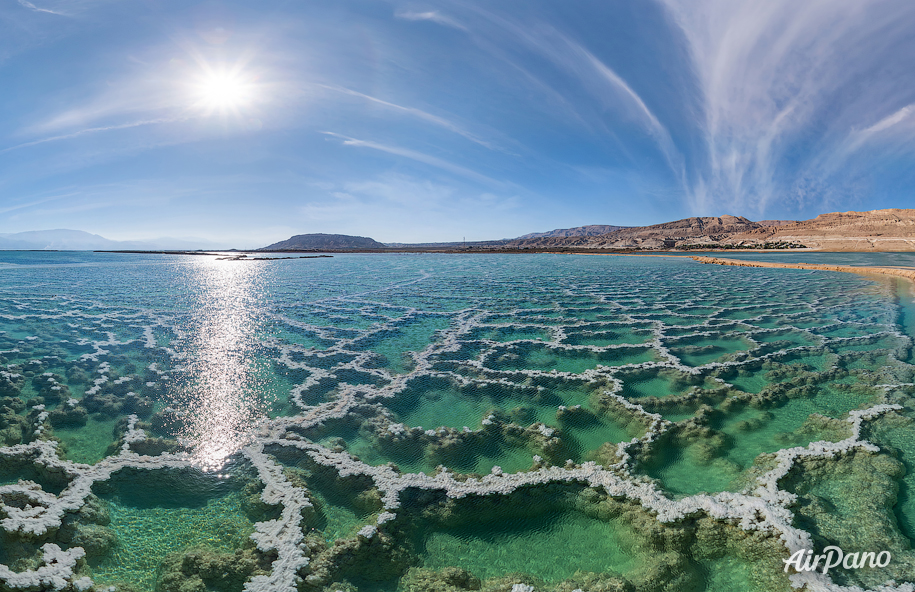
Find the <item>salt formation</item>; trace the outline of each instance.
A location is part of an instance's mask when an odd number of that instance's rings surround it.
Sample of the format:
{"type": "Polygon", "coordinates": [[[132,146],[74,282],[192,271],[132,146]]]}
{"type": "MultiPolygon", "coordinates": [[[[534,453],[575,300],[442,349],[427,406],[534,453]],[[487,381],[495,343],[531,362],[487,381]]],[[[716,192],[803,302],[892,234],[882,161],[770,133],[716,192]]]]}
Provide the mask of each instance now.
{"type": "MultiPolygon", "coordinates": [[[[265,412],[246,436],[244,443],[219,458],[243,463],[263,487],[258,499],[277,516],[256,522],[249,540],[271,567],[243,584],[245,592],[291,592],[334,584],[348,563],[358,562],[371,549],[391,549],[414,516],[404,508],[404,501],[418,492],[441,494],[447,500],[511,495],[528,488],[570,484],[631,503],[662,526],[703,518],[779,540],[785,555],[814,547],[812,535],[797,525],[794,510],[799,497],[782,487],[800,461],[880,453],[867,427],[886,415],[909,413],[911,408],[893,401],[894,392],[912,386],[913,368],[904,362],[912,341],[895,326],[897,313],[886,289],[861,280],[846,280],[847,295],[801,297],[805,286],[793,283],[782,308],[734,302],[732,295],[693,285],[687,295],[670,301],[650,299],[650,283],[619,290],[597,282],[590,289],[569,287],[531,296],[533,308],[520,308],[524,296],[515,296],[508,309],[492,310],[485,294],[446,310],[415,296],[416,305],[399,304],[392,293],[430,279],[425,271],[419,277],[345,297],[331,297],[310,304],[308,314],[269,306],[264,318],[285,331],[307,336],[310,346],[278,334],[259,339],[275,370],[293,377],[286,410],[269,417],[265,412]],[[713,431],[704,422],[708,414],[774,408],[786,401],[812,399],[825,384],[861,380],[871,391],[840,418],[816,420],[833,430],[847,430],[847,438],[814,439],[763,456],[758,465],[741,468],[742,487],[675,497],[648,468],[675,438],[713,431]],[[365,491],[378,494],[378,506],[364,523],[330,546],[306,534],[313,529],[315,493],[307,476],[299,483],[295,467],[306,465],[330,480],[358,479],[365,491]],[[463,416],[455,427],[410,425],[411,405],[425,405],[429,385],[440,385],[452,397],[483,402],[473,428],[463,416]],[[577,425],[620,424],[625,435],[596,449],[580,450],[571,444],[582,431],[577,425]],[[421,349],[379,353],[386,340],[395,340],[411,327],[438,326],[421,349]],[[511,454],[468,469],[459,463],[493,443],[526,458],[529,466],[509,469],[511,454]],[[757,393],[736,385],[755,372],[776,377],[757,393]],[[639,395],[639,385],[669,382],[672,393],[639,395]],[[854,366],[882,354],[887,362],[879,372],[854,366]],[[575,387],[589,392],[579,403],[562,398],[575,387]],[[420,470],[405,470],[393,458],[416,458],[420,470]],[[852,318],[857,296],[870,306],[852,318]],[[340,426],[351,426],[358,436],[338,437],[340,426]],[[823,357],[824,369],[798,361],[823,357]],[[685,420],[673,410],[688,409],[685,420]]],[[[181,431],[206,409],[184,408],[161,394],[194,388],[194,377],[187,370],[200,362],[188,346],[194,332],[176,315],[135,308],[108,312],[73,300],[65,311],[33,312],[23,299],[0,311],[0,321],[53,328],[76,339],[59,335],[13,340],[0,331],[0,403],[10,397],[1,428],[16,443],[0,447],[0,468],[28,466],[44,479],[61,485],[59,493],[28,479],[0,486],[0,529],[7,535],[34,544],[55,538],[70,517],[86,506],[94,488],[119,471],[208,467],[196,446],[198,434],[181,431]],[[119,420],[118,438],[107,455],[93,464],[65,460],[55,427],[85,420],[89,412],[119,420]],[[24,415],[14,409],[28,380],[36,401],[24,415]]],[[[55,542],[43,542],[41,564],[19,571],[0,564],[0,584],[10,589],[100,590],[78,544],[64,550],[55,542]]],[[[830,575],[801,571],[783,577],[793,587],[814,591],[860,592],[858,585],[839,585],[830,575]]],[[[887,581],[880,592],[913,592],[912,584],[887,581]]],[[[511,584],[512,592],[533,592],[532,584],[511,584]]],[[[755,289],[757,294],[779,290],[774,281],[755,289]]],[[[738,302],[750,302],[755,292],[743,289],[738,302]]],[[[692,278],[704,287],[714,275],[692,278]]]]}

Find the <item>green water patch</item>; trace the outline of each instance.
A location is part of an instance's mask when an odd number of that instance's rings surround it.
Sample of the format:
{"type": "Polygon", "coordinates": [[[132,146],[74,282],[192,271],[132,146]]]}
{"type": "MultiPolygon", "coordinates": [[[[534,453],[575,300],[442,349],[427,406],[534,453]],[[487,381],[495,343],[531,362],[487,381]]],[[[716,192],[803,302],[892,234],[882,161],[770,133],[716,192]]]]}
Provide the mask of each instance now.
{"type": "Polygon", "coordinates": [[[58,495],[69,485],[70,481],[67,477],[58,473],[50,472],[41,465],[35,464],[26,459],[4,458],[0,462],[0,485],[10,485],[18,483],[20,479],[34,482],[40,485],[44,491],[58,495]]]}
{"type": "Polygon", "coordinates": [[[685,365],[696,367],[715,362],[723,361],[736,353],[749,351],[757,345],[741,336],[720,335],[718,336],[699,336],[691,338],[684,338],[668,344],[669,349],[673,355],[677,356],[685,365]]]}
{"type": "Polygon", "coordinates": [[[835,353],[840,354],[851,352],[872,352],[876,350],[888,350],[898,354],[900,358],[905,359],[908,353],[908,345],[904,339],[894,335],[885,335],[877,338],[872,337],[868,338],[832,341],[826,345],[827,349],[835,353]]]}
{"type": "Polygon", "coordinates": [[[255,528],[245,512],[245,500],[239,484],[233,479],[221,479],[216,475],[190,470],[175,471],[162,469],[151,471],[124,470],[115,475],[110,482],[96,485],[96,489],[107,505],[111,520],[109,527],[116,536],[116,544],[108,555],[90,563],[93,580],[103,585],[115,585],[120,582],[131,584],[140,590],[154,590],[157,571],[161,563],[169,554],[194,547],[207,547],[218,551],[231,552],[242,547],[255,528]]]}
{"type": "Polygon", "coordinates": [[[768,315],[762,315],[758,318],[745,320],[744,323],[763,329],[776,329],[783,328],[787,326],[792,326],[790,319],[782,316],[776,316],[766,314],[768,315]]]}
{"type": "Polygon", "coordinates": [[[839,323],[839,324],[816,330],[816,333],[825,337],[836,338],[847,338],[860,337],[884,331],[888,328],[880,325],[870,325],[854,323],[839,323]]]}
{"type": "Polygon", "coordinates": [[[760,392],[771,383],[765,378],[766,371],[761,370],[757,372],[743,371],[738,375],[724,379],[729,383],[741,391],[755,394],[760,392]]]}
{"type": "Polygon", "coordinates": [[[500,383],[493,383],[460,385],[446,378],[431,378],[425,377],[411,381],[404,390],[391,399],[382,400],[384,405],[395,412],[399,421],[411,426],[464,428],[464,426],[479,427],[481,421],[493,408],[504,412],[511,421],[523,425],[539,422],[555,425],[557,409],[561,406],[589,405],[592,394],[598,386],[585,382],[545,378],[512,385],[500,383]]]}
{"type": "Polygon", "coordinates": [[[590,307],[586,308],[568,308],[564,309],[562,314],[567,318],[571,319],[588,321],[605,320],[611,320],[619,316],[619,310],[599,307],[590,307]]]}
{"type": "Polygon", "coordinates": [[[739,320],[741,321],[758,317],[765,314],[769,313],[771,309],[764,307],[748,307],[746,308],[738,308],[725,310],[716,314],[716,318],[731,320],[739,320]]]}
{"type": "Polygon", "coordinates": [[[806,316],[791,318],[790,321],[790,326],[800,329],[806,329],[815,330],[825,325],[832,325],[838,319],[819,316],[811,318],[812,317],[806,316]]]}
{"type": "MultiPolygon", "coordinates": [[[[368,385],[381,386],[387,383],[385,379],[377,375],[349,368],[335,369],[332,376],[322,378],[301,392],[300,400],[307,405],[318,405],[334,398],[342,388],[352,385],[368,385]]],[[[292,392],[299,390],[300,386],[306,382],[309,372],[302,370],[294,369],[282,371],[281,376],[273,376],[270,381],[263,383],[266,391],[262,394],[269,404],[268,410],[270,417],[293,415],[301,411],[294,403],[292,397],[292,392]]]]}
{"type": "MultiPolygon", "coordinates": [[[[759,566],[754,562],[740,557],[726,556],[715,559],[700,562],[703,575],[702,592],[732,592],[736,591],[757,592],[773,592],[771,585],[771,574],[758,574],[759,566]]],[[[792,590],[786,575],[781,590],[792,590]]],[[[767,565],[763,565],[762,569],[772,569],[767,565]]]]}
{"type": "Polygon", "coordinates": [[[501,342],[507,342],[519,340],[531,340],[548,341],[552,339],[550,332],[544,329],[537,327],[513,326],[506,326],[493,328],[483,327],[477,328],[471,331],[470,338],[474,340],[479,340],[483,339],[501,342]]]}
{"type": "Polygon", "coordinates": [[[898,364],[895,358],[885,353],[877,352],[860,352],[858,353],[846,353],[837,361],[837,365],[848,370],[859,370],[872,371],[875,369],[884,369],[898,364]]]}
{"type": "Polygon", "coordinates": [[[515,573],[525,573],[549,583],[556,583],[573,576],[577,572],[615,572],[624,574],[638,567],[639,561],[647,559],[638,547],[639,536],[632,528],[614,521],[602,521],[575,511],[559,511],[536,516],[519,517],[508,515],[457,527],[439,529],[428,532],[418,545],[423,567],[439,570],[448,567],[460,567],[480,578],[493,578],[515,573]]]}
{"type": "Polygon", "coordinates": [[[784,355],[780,355],[776,358],[783,364],[804,367],[809,367],[818,372],[822,372],[830,367],[834,358],[825,353],[821,354],[806,352],[792,352],[784,355]]]}
{"type": "Polygon", "coordinates": [[[866,436],[869,440],[882,447],[889,447],[897,453],[898,459],[904,466],[904,474],[899,483],[897,502],[893,509],[900,529],[911,541],[915,542],[915,421],[908,417],[892,414],[878,418],[871,423],[866,436]]]}
{"type": "Polygon", "coordinates": [[[499,371],[531,369],[543,371],[553,371],[579,373],[595,368],[600,365],[609,366],[619,366],[660,360],[655,352],[651,347],[622,347],[598,351],[586,349],[571,349],[541,345],[516,344],[512,346],[497,348],[485,359],[486,367],[499,371]]]}
{"type": "Polygon", "coordinates": [[[618,462],[615,456],[616,445],[622,442],[641,437],[646,431],[645,425],[638,421],[626,421],[622,418],[613,417],[605,413],[592,413],[586,409],[582,411],[575,410],[560,414],[559,421],[564,448],[564,456],[578,463],[588,460],[594,460],[602,464],[618,462]]]}
{"type": "Polygon", "coordinates": [[[529,316],[531,315],[513,316],[501,320],[500,323],[514,323],[526,325],[559,326],[573,324],[574,322],[564,317],[560,316],[556,314],[529,316]]]}
{"type": "Polygon", "coordinates": [[[831,422],[824,417],[842,418],[851,410],[871,406],[873,398],[822,387],[816,397],[791,399],[778,407],[763,409],[750,407],[726,413],[714,411],[709,414],[709,421],[679,428],[672,440],[658,445],[645,466],[646,473],[659,480],[665,490],[679,496],[739,489],[747,484],[743,482],[742,476],[760,454],[772,453],[784,448],[803,446],[818,440],[836,441],[849,437],[848,424],[831,422]]]}
{"type": "Polygon", "coordinates": [[[291,397],[292,391],[306,382],[311,374],[308,370],[297,368],[291,368],[277,361],[267,358],[257,358],[254,363],[248,383],[250,389],[254,390],[257,397],[271,418],[282,416],[292,415],[299,412],[298,407],[293,404],[291,397]]]}
{"type": "Polygon", "coordinates": [[[901,532],[893,506],[897,501],[897,480],[906,472],[903,464],[889,455],[858,451],[828,462],[806,461],[799,463],[783,481],[784,488],[798,496],[794,509],[796,525],[812,533],[815,552],[821,552],[828,545],[838,546],[845,554],[890,552],[892,556],[889,565],[882,568],[866,566],[859,569],[848,569],[838,566],[830,574],[835,582],[841,585],[857,585],[872,589],[890,579],[901,581],[915,581],[915,554],[911,549],[911,542],[901,532]]]}
{"type": "Polygon", "coordinates": [[[446,316],[419,317],[408,324],[399,326],[395,329],[387,331],[382,335],[375,335],[359,341],[355,348],[366,348],[372,350],[385,360],[382,365],[391,371],[400,374],[408,372],[413,367],[413,358],[406,352],[420,352],[432,343],[435,333],[448,328],[452,320],[446,316]]]}
{"type": "Polygon", "coordinates": [[[633,318],[641,320],[649,321],[653,320],[658,321],[665,325],[674,326],[689,326],[702,325],[708,320],[707,317],[697,316],[684,316],[673,314],[639,314],[633,314],[633,318]]]}
{"type": "Polygon", "coordinates": [[[497,465],[506,473],[524,471],[532,467],[534,454],[524,442],[507,440],[496,430],[491,434],[474,434],[454,436],[440,430],[433,435],[412,436],[407,438],[395,438],[387,434],[377,435],[370,431],[347,422],[336,422],[322,430],[317,440],[319,444],[333,449],[344,450],[369,465],[378,466],[394,462],[402,472],[434,474],[440,464],[459,473],[488,474],[497,465]]]}
{"type": "MultiPolygon", "coordinates": [[[[901,332],[911,339],[915,339],[915,283],[906,280],[898,279],[894,279],[894,290],[899,309],[899,313],[897,322],[901,329],[901,332]]],[[[911,364],[915,363],[915,347],[910,347],[908,354],[903,360],[911,364]]]]}
{"type": "Polygon", "coordinates": [[[820,345],[818,340],[809,334],[801,331],[793,330],[778,331],[762,333],[753,333],[752,338],[756,341],[762,343],[785,343],[785,349],[795,347],[815,346],[820,345]]]}
{"type": "Polygon", "coordinates": [[[622,373],[617,376],[623,381],[623,387],[620,394],[629,399],[637,399],[647,397],[655,397],[662,398],[672,396],[682,395],[695,389],[713,389],[718,388],[722,385],[707,377],[694,375],[667,368],[653,368],[642,370],[638,370],[628,373],[622,373]]]}
{"type": "Polygon", "coordinates": [[[73,427],[59,427],[54,429],[54,435],[60,439],[65,447],[65,458],[79,463],[94,464],[102,459],[109,453],[109,449],[117,439],[114,433],[119,418],[110,418],[101,414],[92,414],[85,426],[73,427]]]}
{"type": "Polygon", "coordinates": [[[685,305],[683,306],[675,307],[676,312],[690,315],[707,316],[712,316],[719,312],[722,308],[713,306],[691,305],[685,305]]]}
{"type": "MultiPolygon", "coordinates": [[[[553,395],[530,388],[524,389],[498,384],[488,384],[480,386],[460,386],[444,378],[424,378],[413,381],[393,399],[384,401],[386,406],[394,412],[399,420],[407,425],[434,428],[443,426],[457,428],[468,426],[477,428],[489,410],[495,407],[509,412],[516,407],[529,407],[537,410],[530,412],[538,419],[546,414],[554,413],[557,406],[563,404],[563,400],[553,395]]],[[[526,414],[519,410],[518,414],[526,414]]]]}
{"type": "MultiPolygon", "coordinates": [[[[463,393],[458,389],[445,386],[441,388],[428,388],[421,391],[409,390],[399,394],[397,400],[388,405],[402,422],[412,426],[438,427],[442,426],[455,427],[471,426],[474,428],[478,427],[485,414],[493,405],[493,397],[482,395],[475,396],[463,393]]],[[[499,396],[498,401],[502,402],[504,398],[499,396]]]]}
{"type": "Polygon", "coordinates": [[[355,311],[308,311],[290,310],[286,309],[285,314],[291,318],[302,323],[318,327],[330,327],[347,329],[366,330],[378,324],[378,319],[374,315],[364,316],[355,311]]]}
{"type": "Polygon", "coordinates": [[[345,496],[335,492],[322,493],[320,489],[311,486],[309,490],[309,496],[316,508],[315,517],[306,528],[306,532],[318,532],[326,542],[331,543],[336,540],[355,536],[359,529],[367,523],[371,513],[354,507],[345,496]]]}
{"type": "Polygon", "coordinates": [[[382,506],[378,492],[372,488],[370,480],[357,476],[342,478],[331,468],[316,464],[302,451],[292,447],[280,447],[274,446],[267,449],[285,466],[284,474],[292,485],[305,489],[313,507],[313,511],[308,513],[302,525],[306,534],[315,533],[329,543],[336,540],[355,536],[359,529],[373,521],[373,515],[380,511],[382,506]]]}
{"type": "Polygon", "coordinates": [[[481,342],[474,341],[470,342],[460,342],[454,351],[445,351],[433,354],[432,359],[438,361],[454,361],[463,362],[478,359],[484,352],[489,350],[490,346],[481,342]]]}
{"type": "MultiPolygon", "coordinates": [[[[558,381],[551,385],[509,387],[499,384],[459,387],[444,379],[417,381],[386,405],[396,414],[398,420],[409,426],[428,428],[448,427],[462,429],[466,426],[476,429],[480,427],[482,420],[495,410],[501,411],[500,418],[522,426],[527,426],[538,422],[554,427],[560,427],[563,444],[562,460],[568,458],[578,462],[589,458],[592,453],[608,442],[615,444],[644,434],[644,427],[641,423],[622,420],[592,409],[591,401],[596,391],[607,387],[558,381]]],[[[528,454],[521,454],[518,459],[523,470],[527,468],[528,454]]]]}
{"type": "Polygon", "coordinates": [[[286,343],[291,344],[306,349],[325,350],[334,344],[333,340],[322,337],[314,330],[299,327],[276,320],[268,323],[261,330],[262,334],[261,339],[270,338],[274,338],[286,343]]]}
{"type": "Polygon", "coordinates": [[[639,345],[652,341],[655,337],[651,331],[646,330],[622,329],[624,330],[606,331],[596,331],[566,330],[566,337],[562,342],[569,345],[582,345],[602,347],[613,345],[622,345],[626,344],[639,345]]]}
{"type": "Polygon", "coordinates": [[[291,351],[288,355],[289,359],[293,362],[303,364],[309,367],[324,369],[331,369],[336,366],[350,363],[356,358],[356,354],[346,353],[338,353],[325,354],[318,352],[291,351]]]}

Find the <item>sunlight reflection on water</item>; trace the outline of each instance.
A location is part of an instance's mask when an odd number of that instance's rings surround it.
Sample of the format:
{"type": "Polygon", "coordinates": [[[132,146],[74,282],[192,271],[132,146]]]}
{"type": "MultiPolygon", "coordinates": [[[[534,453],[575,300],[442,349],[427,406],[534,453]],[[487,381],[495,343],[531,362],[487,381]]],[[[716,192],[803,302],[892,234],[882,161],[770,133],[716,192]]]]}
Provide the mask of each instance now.
{"type": "Polygon", "coordinates": [[[256,347],[257,301],[261,267],[247,262],[218,261],[208,258],[195,258],[195,273],[199,286],[198,306],[188,329],[191,336],[189,371],[191,380],[185,401],[189,415],[185,439],[191,445],[195,459],[201,468],[208,471],[217,471],[224,466],[229,456],[241,449],[251,438],[259,421],[266,417],[266,402],[262,400],[260,390],[253,374],[253,360],[256,347]]]}

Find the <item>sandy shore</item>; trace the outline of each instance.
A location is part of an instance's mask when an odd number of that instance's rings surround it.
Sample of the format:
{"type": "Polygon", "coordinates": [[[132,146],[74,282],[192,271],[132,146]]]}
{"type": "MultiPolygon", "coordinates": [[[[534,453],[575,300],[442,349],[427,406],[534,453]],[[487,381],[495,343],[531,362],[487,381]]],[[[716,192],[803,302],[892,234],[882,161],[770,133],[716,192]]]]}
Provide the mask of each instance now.
{"type": "Polygon", "coordinates": [[[748,267],[780,268],[816,270],[843,272],[866,275],[875,274],[901,277],[915,282],[915,268],[907,267],[884,267],[828,265],[822,264],[764,262],[699,256],[691,256],[692,259],[701,263],[731,266],[748,267]]]}

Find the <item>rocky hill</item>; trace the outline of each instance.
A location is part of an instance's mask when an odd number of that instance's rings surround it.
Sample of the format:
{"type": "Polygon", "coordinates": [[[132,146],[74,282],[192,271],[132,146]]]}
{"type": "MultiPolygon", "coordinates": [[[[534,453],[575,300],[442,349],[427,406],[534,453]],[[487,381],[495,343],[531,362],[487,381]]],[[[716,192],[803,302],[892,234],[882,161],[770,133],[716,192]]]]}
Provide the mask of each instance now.
{"type": "Polygon", "coordinates": [[[385,245],[367,237],[332,234],[315,233],[311,234],[296,235],[286,240],[275,243],[257,250],[262,251],[294,251],[349,250],[384,249],[385,245]]]}
{"type": "Polygon", "coordinates": [[[628,227],[604,225],[590,225],[566,229],[557,229],[552,231],[540,233],[532,233],[519,237],[514,240],[520,240],[542,238],[551,238],[560,237],[565,238],[569,237],[590,236],[598,236],[621,230],[628,227]]]}
{"type": "Polygon", "coordinates": [[[915,209],[884,209],[861,212],[839,212],[823,214],[811,220],[800,221],[775,227],[765,227],[734,235],[728,240],[736,244],[753,244],[761,242],[796,242],[811,248],[846,251],[915,251],[915,209]]]}
{"type": "Polygon", "coordinates": [[[755,222],[739,216],[695,217],[650,226],[623,228],[595,236],[544,236],[533,238],[520,238],[508,242],[507,247],[524,249],[535,248],[635,249],[770,248],[806,247],[815,249],[845,251],[915,251],[915,209],[886,209],[861,212],[839,212],[823,214],[813,219],[802,221],[768,220],[755,222]]]}
{"type": "Polygon", "coordinates": [[[607,233],[595,236],[547,236],[532,238],[520,238],[509,242],[508,246],[516,248],[537,248],[570,247],[605,249],[653,249],[674,248],[692,245],[718,244],[737,234],[744,234],[767,227],[739,216],[724,215],[717,217],[694,217],[655,225],[640,227],[622,227],[607,233]]]}

